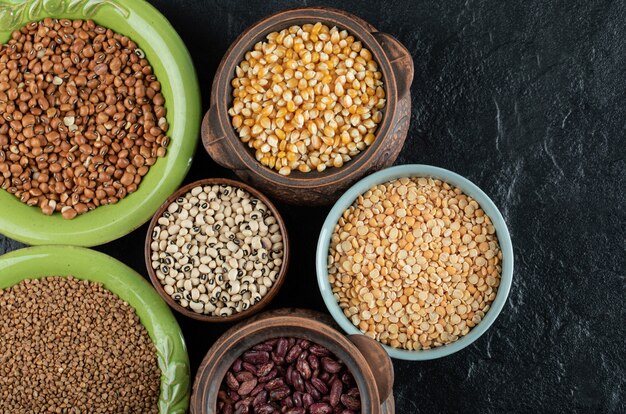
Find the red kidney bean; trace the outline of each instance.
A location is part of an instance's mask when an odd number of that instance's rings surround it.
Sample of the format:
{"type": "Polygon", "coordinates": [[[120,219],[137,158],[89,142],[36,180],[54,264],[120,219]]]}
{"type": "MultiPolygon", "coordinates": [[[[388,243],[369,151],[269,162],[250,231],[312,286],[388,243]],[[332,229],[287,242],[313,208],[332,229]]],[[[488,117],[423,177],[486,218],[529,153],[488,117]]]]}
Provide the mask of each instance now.
{"type": "Polygon", "coordinates": [[[327,394],[329,390],[328,391],[328,386],[321,380],[318,378],[312,378],[311,380],[311,384],[322,394],[327,394]]]}
{"type": "Polygon", "coordinates": [[[282,387],[285,385],[283,378],[275,378],[265,384],[265,389],[269,391],[282,387]]]}
{"type": "Polygon", "coordinates": [[[307,349],[312,345],[311,342],[305,339],[301,339],[296,343],[303,349],[307,349]]]}
{"type": "Polygon", "coordinates": [[[313,403],[309,408],[311,414],[331,414],[333,410],[331,406],[329,404],[325,403],[313,403]]]}
{"type": "Polygon", "coordinates": [[[268,363],[260,365],[257,367],[256,374],[257,376],[262,377],[268,374],[274,367],[274,362],[268,362],[268,363]]]}
{"type": "Polygon", "coordinates": [[[304,381],[302,377],[298,372],[294,370],[292,374],[292,384],[294,388],[298,391],[303,392],[305,391],[305,385],[304,381]]]}
{"type": "Polygon", "coordinates": [[[295,361],[299,356],[302,352],[302,348],[298,345],[294,345],[288,352],[285,358],[286,363],[291,363],[295,361]]]}
{"type": "Polygon", "coordinates": [[[243,370],[247,371],[255,375],[257,370],[256,366],[252,364],[247,362],[243,362],[242,365],[243,370]]]}
{"type": "Polygon", "coordinates": [[[260,392],[264,390],[264,384],[262,383],[258,383],[256,387],[250,392],[250,396],[254,396],[253,397],[260,393],[260,392]]]}
{"type": "Polygon", "coordinates": [[[237,391],[239,395],[244,396],[242,395],[247,395],[256,387],[257,383],[258,380],[255,378],[251,379],[251,380],[243,382],[240,386],[238,391],[237,391]]]}
{"type": "Polygon", "coordinates": [[[330,400],[330,404],[334,407],[338,405],[340,401],[341,394],[343,389],[343,385],[342,382],[336,379],[332,383],[331,381],[330,400]]]}
{"type": "Polygon", "coordinates": [[[232,373],[233,372],[227,372],[227,373],[225,377],[226,385],[227,385],[229,389],[236,391],[239,389],[240,384],[232,373]]]}
{"type": "Polygon", "coordinates": [[[296,368],[301,375],[306,379],[310,379],[312,374],[311,368],[306,360],[307,359],[298,358],[296,365],[296,368]]]}
{"type": "Polygon", "coordinates": [[[302,397],[304,407],[307,408],[309,408],[314,402],[313,397],[308,393],[304,393],[302,397]]]}
{"type": "Polygon", "coordinates": [[[269,404],[264,404],[262,405],[257,406],[259,407],[255,407],[255,413],[258,414],[271,414],[280,412],[276,408],[269,404]]]}
{"type": "Polygon", "coordinates": [[[330,352],[324,347],[320,345],[314,344],[313,344],[308,349],[310,353],[319,357],[325,356],[329,356],[330,352]]]}
{"type": "Polygon", "coordinates": [[[266,375],[262,377],[259,377],[259,382],[264,383],[269,381],[276,377],[278,374],[278,373],[277,369],[274,368],[266,375]]]}
{"type": "Polygon", "coordinates": [[[295,408],[291,408],[283,414],[306,414],[306,410],[302,407],[293,407],[295,408]]]}
{"type": "Polygon", "coordinates": [[[360,409],[361,405],[360,400],[347,394],[343,394],[340,398],[341,403],[347,408],[353,410],[355,410],[360,409]]]}
{"type": "Polygon", "coordinates": [[[295,406],[300,407],[304,406],[303,405],[302,398],[302,393],[299,391],[297,391],[293,393],[292,398],[294,402],[295,406]]]}
{"type": "Polygon", "coordinates": [[[248,381],[254,378],[255,378],[255,376],[252,372],[248,371],[241,371],[235,375],[236,380],[240,382],[248,381]]]}
{"type": "Polygon", "coordinates": [[[257,394],[256,395],[252,403],[253,406],[255,407],[259,406],[263,404],[267,401],[268,396],[268,392],[267,391],[263,389],[257,394]]]}
{"type": "Polygon", "coordinates": [[[302,338],[277,338],[257,344],[237,358],[225,375],[218,393],[217,414],[308,414],[357,414],[361,406],[360,395],[346,366],[324,347],[302,338]]]}
{"type": "Polygon", "coordinates": [[[342,364],[328,357],[323,357],[321,360],[321,364],[324,370],[332,374],[336,373],[340,371],[342,367],[342,364]]]}
{"type": "Polygon", "coordinates": [[[242,356],[243,361],[248,363],[257,365],[262,364],[269,362],[269,353],[265,351],[256,351],[252,350],[254,351],[249,351],[245,352],[242,356]]]}
{"type": "Polygon", "coordinates": [[[269,394],[269,398],[274,401],[278,401],[283,399],[289,396],[290,392],[290,391],[289,387],[285,386],[280,386],[282,387],[276,388],[271,390],[269,394]]]}
{"type": "Polygon", "coordinates": [[[258,351],[260,351],[271,352],[273,347],[272,348],[272,344],[266,343],[256,344],[252,349],[258,351]]]}
{"type": "Polygon", "coordinates": [[[319,369],[319,361],[318,357],[312,354],[308,356],[307,360],[311,369],[315,371],[319,369]]]}

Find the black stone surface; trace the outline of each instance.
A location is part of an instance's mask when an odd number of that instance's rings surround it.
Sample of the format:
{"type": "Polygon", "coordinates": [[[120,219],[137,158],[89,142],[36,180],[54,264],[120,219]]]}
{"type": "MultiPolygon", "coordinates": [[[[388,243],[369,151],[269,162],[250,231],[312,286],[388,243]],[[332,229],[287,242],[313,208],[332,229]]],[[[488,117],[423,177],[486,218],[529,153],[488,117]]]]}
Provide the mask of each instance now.
{"type": "MultiPolygon", "coordinates": [[[[208,105],[213,74],[231,41],[249,25],[269,13],[296,6],[327,4],[350,11],[400,39],[414,55],[416,73],[412,89],[413,112],[408,140],[397,163],[426,163],[450,169],[471,179],[496,201],[509,225],[515,252],[515,275],[509,300],[492,328],[472,346],[444,359],[427,362],[395,362],[397,413],[422,413],[587,412],[626,412],[625,302],[626,282],[626,195],[626,105],[626,3],[617,1],[454,1],[335,1],[331,2],[155,0],[151,1],[169,19],[189,47],[198,72],[205,110],[208,105]]],[[[318,233],[328,209],[279,206],[291,232],[294,257],[287,282],[271,307],[296,306],[325,310],[315,282],[314,254],[318,233]]],[[[186,338],[194,372],[210,345],[228,327],[202,324],[178,316],[186,338]]],[[[142,250],[146,225],[128,236],[98,248],[146,275],[142,250]]],[[[231,172],[217,167],[200,147],[186,182],[205,177],[232,176],[231,172]]],[[[0,237],[0,253],[22,246],[0,237]]]]}

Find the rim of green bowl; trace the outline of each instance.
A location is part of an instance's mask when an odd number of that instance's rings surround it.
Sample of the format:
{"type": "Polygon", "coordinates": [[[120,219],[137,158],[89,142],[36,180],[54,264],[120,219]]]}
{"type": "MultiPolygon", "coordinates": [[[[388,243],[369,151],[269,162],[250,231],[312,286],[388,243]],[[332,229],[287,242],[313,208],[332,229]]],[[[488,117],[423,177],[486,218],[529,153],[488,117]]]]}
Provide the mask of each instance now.
{"type": "Polygon", "coordinates": [[[470,345],[489,329],[498,316],[507,300],[512,282],[514,262],[512,242],[506,223],[495,203],[477,186],[465,177],[443,168],[420,164],[409,164],[388,168],[369,175],[352,186],[335,204],[329,213],[322,227],[318,241],[316,253],[316,269],[318,285],[324,301],[330,313],[343,330],[349,334],[363,334],[345,315],[334,298],[328,277],[327,264],[330,241],[334,227],[343,213],[354,201],[357,197],[376,185],[404,177],[430,177],[437,178],[459,188],[466,194],[474,198],[493,222],[503,255],[501,280],[495,299],[482,321],[467,334],[453,343],[427,350],[412,351],[397,349],[381,343],[383,347],[392,358],[415,361],[436,359],[455,353],[470,345]]]}
{"type": "Polygon", "coordinates": [[[161,370],[161,394],[159,400],[159,412],[163,414],[185,414],[188,408],[190,391],[190,372],[188,355],[182,332],[173,314],[167,305],[148,282],[131,268],[111,257],[102,253],[85,248],[69,246],[38,246],[16,250],[0,257],[0,289],[7,288],[27,279],[36,279],[47,276],[66,276],[71,275],[77,278],[101,283],[109,290],[131,305],[135,310],[157,350],[158,363],[161,370]]]}
{"type": "Polygon", "coordinates": [[[167,111],[166,117],[170,125],[168,133],[171,139],[166,156],[155,163],[143,179],[137,191],[113,205],[101,206],[72,220],[64,220],[59,213],[49,216],[43,215],[38,207],[29,207],[4,190],[0,190],[0,232],[16,240],[33,245],[48,244],[66,244],[82,246],[92,246],[102,244],[123,236],[147,222],[162,203],[180,185],[190,168],[199,135],[201,106],[198,81],[190,55],[182,40],[165,17],[144,0],[4,0],[0,6],[0,42],[5,43],[12,31],[31,21],[41,20],[46,17],[78,19],[90,19],[134,40],[145,53],[162,87],[167,111]]]}

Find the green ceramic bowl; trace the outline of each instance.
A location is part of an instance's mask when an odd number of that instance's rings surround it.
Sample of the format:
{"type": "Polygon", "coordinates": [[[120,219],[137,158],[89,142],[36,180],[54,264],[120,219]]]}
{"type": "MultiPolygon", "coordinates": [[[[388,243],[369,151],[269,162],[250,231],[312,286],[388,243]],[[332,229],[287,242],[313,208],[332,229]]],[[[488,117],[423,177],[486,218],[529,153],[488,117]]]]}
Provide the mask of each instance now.
{"type": "Polygon", "coordinates": [[[174,317],[166,303],[162,300],[149,283],[133,270],[122,263],[102,253],[78,247],[60,246],[40,246],[13,251],[0,257],[0,288],[6,288],[16,284],[25,279],[35,279],[47,276],[64,276],[71,275],[77,278],[101,283],[109,290],[131,305],[136,311],[157,349],[159,366],[161,370],[161,393],[159,402],[160,414],[185,414],[189,403],[190,384],[189,361],[182,333],[174,317]]]}
{"type": "Polygon", "coordinates": [[[44,216],[37,207],[29,207],[4,190],[0,190],[0,232],[14,239],[30,244],[67,244],[85,246],[97,245],[119,238],[145,223],[165,200],[181,183],[190,167],[199,132],[201,107],[198,82],[190,56],[183,42],[168,21],[154,8],[143,0],[0,0],[0,43],[7,41],[12,31],[31,21],[37,21],[46,17],[80,19],[91,19],[133,39],[146,54],[162,86],[162,91],[166,101],[167,117],[170,127],[168,133],[171,139],[166,157],[159,159],[142,181],[137,191],[114,205],[100,207],[73,220],[64,220],[58,212],[52,216],[44,216]]]}

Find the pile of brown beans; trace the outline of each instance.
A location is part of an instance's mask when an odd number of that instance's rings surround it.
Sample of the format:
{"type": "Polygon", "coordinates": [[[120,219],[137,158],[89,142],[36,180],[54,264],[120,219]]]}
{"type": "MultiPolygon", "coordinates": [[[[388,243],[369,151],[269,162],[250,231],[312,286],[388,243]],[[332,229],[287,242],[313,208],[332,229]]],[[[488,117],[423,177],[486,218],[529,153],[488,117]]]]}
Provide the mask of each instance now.
{"type": "Polygon", "coordinates": [[[161,86],[143,52],[133,41],[91,21],[46,19],[40,22],[32,22],[13,33],[10,40],[0,50],[0,186],[31,206],[38,206],[47,215],[60,211],[66,220],[106,204],[113,204],[136,190],[142,179],[158,158],[165,155],[169,139],[166,135],[168,128],[161,86]]]}
{"type": "Polygon", "coordinates": [[[262,342],[243,354],[233,364],[225,376],[218,394],[217,410],[221,414],[245,413],[268,414],[272,413],[295,414],[355,414],[361,411],[360,394],[353,377],[345,365],[324,347],[304,339],[290,338],[277,338],[262,342]]]}
{"type": "Polygon", "coordinates": [[[99,284],[70,277],[47,277],[39,280],[26,280],[7,289],[0,289],[0,413],[20,414],[25,413],[158,413],[161,372],[158,365],[156,351],[147,331],[132,307],[99,284]]]}

